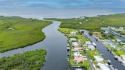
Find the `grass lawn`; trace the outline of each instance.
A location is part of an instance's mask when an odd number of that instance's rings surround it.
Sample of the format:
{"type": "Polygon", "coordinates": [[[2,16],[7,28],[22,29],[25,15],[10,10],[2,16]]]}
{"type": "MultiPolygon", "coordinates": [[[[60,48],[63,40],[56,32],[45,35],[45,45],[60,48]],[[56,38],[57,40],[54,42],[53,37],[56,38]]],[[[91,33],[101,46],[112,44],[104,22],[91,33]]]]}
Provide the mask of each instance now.
{"type": "Polygon", "coordinates": [[[94,59],[95,61],[94,56],[101,56],[101,55],[96,49],[94,50],[86,50],[86,52],[88,55],[90,59],[94,61],[94,59]]]}
{"type": "Polygon", "coordinates": [[[66,34],[70,34],[70,32],[76,31],[78,30],[66,28],[59,28],[58,30],[63,33],[66,34]]]}
{"type": "Polygon", "coordinates": [[[42,49],[37,50],[31,51],[21,54],[17,54],[13,56],[9,57],[6,57],[0,58],[0,70],[38,70],[42,67],[41,66],[45,65],[43,64],[45,61],[45,59],[46,51],[42,49]]]}
{"type": "Polygon", "coordinates": [[[120,50],[112,48],[112,47],[106,44],[105,45],[106,47],[113,52],[118,56],[123,55],[125,55],[125,53],[121,48],[120,50]]]}
{"type": "Polygon", "coordinates": [[[113,50],[113,51],[117,56],[124,55],[125,55],[125,52],[122,50],[113,50]]]}
{"type": "Polygon", "coordinates": [[[24,46],[30,45],[43,40],[44,38],[45,40],[45,36],[43,32],[42,31],[43,28],[51,23],[51,22],[34,19],[30,19],[29,17],[29,19],[18,17],[6,17],[0,16],[0,52],[4,52],[10,50],[21,47],[26,47],[24,46]],[[10,29],[8,28],[12,28],[15,30],[10,29]]]}

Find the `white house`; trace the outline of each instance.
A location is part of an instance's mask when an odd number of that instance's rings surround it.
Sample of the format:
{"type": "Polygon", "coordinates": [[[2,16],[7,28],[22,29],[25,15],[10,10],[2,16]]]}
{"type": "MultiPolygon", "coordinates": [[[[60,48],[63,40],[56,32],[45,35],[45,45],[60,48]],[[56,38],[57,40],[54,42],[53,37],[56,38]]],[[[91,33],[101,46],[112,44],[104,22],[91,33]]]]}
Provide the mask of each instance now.
{"type": "Polygon", "coordinates": [[[105,30],[105,32],[103,33],[108,34],[109,32],[109,30],[105,30]]]}
{"type": "Polygon", "coordinates": [[[78,40],[75,38],[70,38],[70,41],[75,42],[78,40]]]}
{"type": "Polygon", "coordinates": [[[89,41],[86,41],[85,43],[86,45],[90,45],[93,44],[89,41]]]}
{"type": "Polygon", "coordinates": [[[88,45],[88,48],[92,50],[95,50],[95,47],[92,45],[88,45]]]}
{"type": "Polygon", "coordinates": [[[79,24],[82,24],[82,22],[79,22],[79,24]]]}
{"type": "Polygon", "coordinates": [[[99,66],[101,70],[110,70],[110,69],[106,64],[98,63],[98,67],[99,66]]]}
{"type": "Polygon", "coordinates": [[[72,42],[72,46],[76,47],[80,47],[79,46],[78,42],[72,42]]]}
{"type": "Polygon", "coordinates": [[[119,27],[118,31],[123,31],[124,29],[124,27],[119,27]]]}
{"type": "Polygon", "coordinates": [[[93,42],[91,43],[95,46],[97,45],[93,42]]]}
{"type": "Polygon", "coordinates": [[[16,30],[14,28],[10,27],[7,29],[12,30],[16,30]]]}
{"type": "Polygon", "coordinates": [[[78,56],[82,56],[83,55],[79,52],[75,52],[73,53],[74,57],[78,56]]]}
{"type": "Polygon", "coordinates": [[[100,56],[94,56],[95,60],[98,62],[103,62],[104,59],[100,56]]]}
{"type": "Polygon", "coordinates": [[[75,30],[74,32],[70,32],[71,35],[76,35],[76,34],[75,30]]]}

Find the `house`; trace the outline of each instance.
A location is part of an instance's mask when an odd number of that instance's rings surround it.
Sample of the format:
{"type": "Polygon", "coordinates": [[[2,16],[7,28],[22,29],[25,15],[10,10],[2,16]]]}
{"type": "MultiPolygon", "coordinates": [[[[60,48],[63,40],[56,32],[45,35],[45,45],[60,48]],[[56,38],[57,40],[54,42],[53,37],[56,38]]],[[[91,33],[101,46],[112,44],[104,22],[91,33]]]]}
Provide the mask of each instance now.
{"type": "Polygon", "coordinates": [[[85,70],[85,68],[79,67],[70,67],[69,70],[85,70]]]}
{"type": "Polygon", "coordinates": [[[86,41],[85,43],[86,45],[90,45],[93,44],[89,41],[86,41]]]}
{"type": "Polygon", "coordinates": [[[79,46],[78,42],[72,42],[72,46],[76,47],[80,47],[79,46]]]}
{"type": "Polygon", "coordinates": [[[82,50],[82,47],[75,47],[74,46],[73,51],[78,51],[82,50]]]}
{"type": "Polygon", "coordinates": [[[12,30],[16,30],[14,28],[10,27],[7,29],[12,30]]]}
{"type": "Polygon", "coordinates": [[[98,65],[100,68],[100,70],[110,70],[110,67],[109,69],[108,65],[100,63],[98,63],[98,65]]]}
{"type": "Polygon", "coordinates": [[[93,42],[91,43],[95,46],[97,45],[93,42]]]}
{"type": "Polygon", "coordinates": [[[118,31],[123,31],[124,29],[124,27],[119,27],[118,31]]]}
{"type": "Polygon", "coordinates": [[[81,53],[77,51],[78,52],[75,52],[73,53],[74,57],[81,56],[83,55],[81,53]]]}
{"type": "Polygon", "coordinates": [[[82,24],[82,22],[79,22],[79,24],[82,24]]]}
{"type": "Polygon", "coordinates": [[[83,45],[82,41],[80,40],[82,39],[78,39],[78,43],[81,47],[83,45]]]}
{"type": "Polygon", "coordinates": [[[120,42],[120,44],[125,45],[125,42],[120,42]]]}
{"type": "Polygon", "coordinates": [[[122,58],[125,62],[125,55],[121,55],[122,58]]]}
{"type": "Polygon", "coordinates": [[[117,39],[117,42],[121,42],[121,40],[119,39],[117,39]]]}
{"type": "Polygon", "coordinates": [[[75,30],[74,32],[70,32],[71,35],[76,35],[76,34],[75,30]]]}
{"type": "Polygon", "coordinates": [[[104,30],[106,31],[103,33],[107,34],[111,32],[109,30],[104,30]]]}
{"type": "Polygon", "coordinates": [[[91,44],[92,45],[88,45],[88,48],[92,50],[95,50],[95,47],[91,44]]]}
{"type": "Polygon", "coordinates": [[[104,59],[100,56],[94,56],[95,60],[98,62],[103,62],[104,59]]]}
{"type": "Polygon", "coordinates": [[[75,56],[74,58],[74,62],[79,63],[79,62],[83,62],[83,57],[81,56],[75,56]]]}
{"type": "Polygon", "coordinates": [[[70,38],[71,43],[72,42],[76,42],[78,40],[75,38],[70,38]]]}
{"type": "Polygon", "coordinates": [[[116,44],[112,43],[110,43],[110,46],[114,48],[118,47],[117,46],[116,44]]]}

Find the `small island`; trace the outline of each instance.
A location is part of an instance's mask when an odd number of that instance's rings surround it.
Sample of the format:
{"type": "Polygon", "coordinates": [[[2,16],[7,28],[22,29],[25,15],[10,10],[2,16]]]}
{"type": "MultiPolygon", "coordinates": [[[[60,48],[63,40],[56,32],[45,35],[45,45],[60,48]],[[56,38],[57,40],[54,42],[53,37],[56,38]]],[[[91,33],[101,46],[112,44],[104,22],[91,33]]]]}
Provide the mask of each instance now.
{"type": "Polygon", "coordinates": [[[4,57],[0,58],[0,69],[3,70],[38,70],[45,64],[43,64],[45,61],[45,55],[48,53],[44,50],[42,49],[38,49],[40,50],[29,51],[22,54],[16,54],[13,56],[8,57],[4,57]]]}

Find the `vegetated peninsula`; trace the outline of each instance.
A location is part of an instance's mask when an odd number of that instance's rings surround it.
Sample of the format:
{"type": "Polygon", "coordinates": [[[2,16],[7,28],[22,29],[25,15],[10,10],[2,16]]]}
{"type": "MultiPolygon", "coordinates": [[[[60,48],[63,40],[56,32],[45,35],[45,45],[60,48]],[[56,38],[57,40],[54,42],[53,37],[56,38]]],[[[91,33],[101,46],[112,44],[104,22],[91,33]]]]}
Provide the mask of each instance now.
{"type": "Polygon", "coordinates": [[[43,28],[51,23],[52,22],[35,19],[29,18],[16,17],[18,16],[11,17],[8,17],[0,16],[0,52],[3,52],[17,48],[24,47],[28,45],[30,45],[40,41],[44,39],[45,37],[44,33],[42,31],[43,28]]]}
{"type": "Polygon", "coordinates": [[[8,57],[4,57],[0,58],[0,70],[39,70],[42,65],[43,67],[43,64],[45,60],[45,56],[47,52],[44,50],[42,49],[38,49],[40,50],[37,50],[26,52],[22,54],[15,54],[14,56],[8,57]]]}

